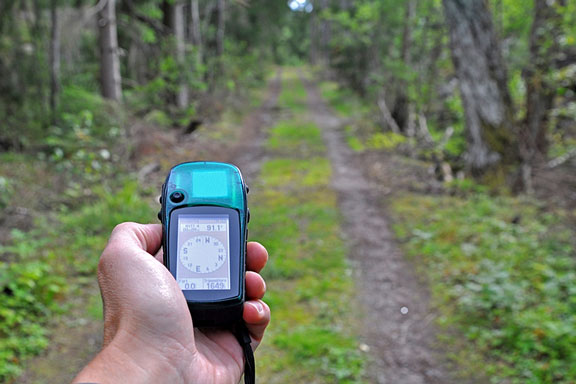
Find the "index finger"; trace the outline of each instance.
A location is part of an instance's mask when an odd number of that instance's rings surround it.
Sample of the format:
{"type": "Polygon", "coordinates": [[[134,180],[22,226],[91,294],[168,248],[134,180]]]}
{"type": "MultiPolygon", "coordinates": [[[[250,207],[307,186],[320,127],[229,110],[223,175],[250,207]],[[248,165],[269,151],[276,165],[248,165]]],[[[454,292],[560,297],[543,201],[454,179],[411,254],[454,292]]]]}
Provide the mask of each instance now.
{"type": "Polygon", "coordinates": [[[268,260],[268,252],[264,246],[257,242],[248,242],[247,247],[247,257],[246,264],[247,270],[251,271],[258,272],[263,269],[266,264],[268,260]]]}
{"type": "Polygon", "coordinates": [[[111,249],[118,250],[138,248],[150,254],[155,254],[161,246],[161,238],[162,232],[161,225],[157,224],[142,224],[127,222],[116,226],[112,232],[104,253],[108,253],[111,249]]]}

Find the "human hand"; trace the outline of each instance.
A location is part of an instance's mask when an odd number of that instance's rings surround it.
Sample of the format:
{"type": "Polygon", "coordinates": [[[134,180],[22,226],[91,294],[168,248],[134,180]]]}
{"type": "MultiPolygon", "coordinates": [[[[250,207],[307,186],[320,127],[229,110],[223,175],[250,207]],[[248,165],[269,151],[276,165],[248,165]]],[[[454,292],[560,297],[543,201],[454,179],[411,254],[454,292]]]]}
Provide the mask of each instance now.
{"type": "MultiPolygon", "coordinates": [[[[242,349],[232,333],[224,330],[206,330],[194,329],[186,301],[176,281],[162,262],[161,252],[153,256],[161,247],[162,225],[150,224],[122,223],[115,228],[101,257],[98,269],[98,278],[104,305],[104,345],[102,350],[75,378],[74,383],[92,382],[105,383],[239,383],[244,366],[242,349]]],[[[264,279],[257,273],[266,265],[268,255],[266,250],[261,244],[250,242],[247,249],[246,294],[243,317],[251,336],[253,350],[258,346],[270,319],[270,308],[261,300],[266,290],[264,279]]]]}

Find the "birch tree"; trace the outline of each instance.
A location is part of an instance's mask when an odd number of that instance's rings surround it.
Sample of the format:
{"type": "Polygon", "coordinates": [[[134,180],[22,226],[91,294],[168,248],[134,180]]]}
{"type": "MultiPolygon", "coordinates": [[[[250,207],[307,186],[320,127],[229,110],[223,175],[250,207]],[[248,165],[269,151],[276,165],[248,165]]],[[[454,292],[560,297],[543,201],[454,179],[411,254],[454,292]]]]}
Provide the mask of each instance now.
{"type": "Polygon", "coordinates": [[[172,19],[174,23],[173,25],[173,29],[175,40],[175,53],[176,59],[181,70],[180,82],[176,97],[176,104],[178,108],[183,109],[187,107],[189,103],[189,88],[186,80],[187,78],[185,71],[187,70],[186,61],[186,44],[185,21],[184,4],[180,1],[176,1],[172,9],[173,13],[174,13],[172,19]]]}
{"type": "Polygon", "coordinates": [[[60,71],[61,67],[60,42],[60,24],[58,12],[58,0],[51,0],[51,6],[50,10],[51,18],[50,56],[50,106],[52,123],[55,123],[56,112],[60,90],[60,71]]]}
{"type": "Polygon", "coordinates": [[[202,64],[203,59],[202,46],[202,39],[200,17],[199,7],[198,0],[190,0],[190,39],[195,48],[196,59],[197,63],[197,67],[202,64]]]}
{"type": "Polygon", "coordinates": [[[225,32],[226,10],[226,5],[225,0],[218,0],[218,11],[217,34],[216,42],[217,48],[217,56],[222,56],[224,52],[224,42],[225,32]]]}
{"type": "Polygon", "coordinates": [[[100,49],[100,80],[102,96],[109,99],[119,101],[122,97],[122,92],[119,53],[117,33],[116,12],[115,0],[103,0],[107,2],[98,14],[99,41],[100,49]]]}

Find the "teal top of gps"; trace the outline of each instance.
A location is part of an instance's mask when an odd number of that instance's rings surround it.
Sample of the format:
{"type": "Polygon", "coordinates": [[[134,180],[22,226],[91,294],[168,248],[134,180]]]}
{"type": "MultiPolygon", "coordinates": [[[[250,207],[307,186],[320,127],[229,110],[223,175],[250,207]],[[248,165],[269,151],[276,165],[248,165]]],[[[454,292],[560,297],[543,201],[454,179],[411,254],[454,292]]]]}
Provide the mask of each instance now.
{"type": "Polygon", "coordinates": [[[188,195],[180,204],[187,204],[186,200],[193,201],[195,205],[202,205],[206,204],[224,206],[241,210],[245,210],[245,192],[243,186],[243,182],[238,168],[230,164],[214,162],[192,162],[177,165],[171,169],[167,187],[169,191],[187,191],[188,195]]]}
{"type": "Polygon", "coordinates": [[[170,211],[177,206],[217,206],[231,208],[237,210],[240,215],[240,220],[242,224],[246,222],[245,217],[247,213],[246,194],[246,189],[239,169],[233,165],[227,163],[213,162],[189,162],[177,165],[172,168],[167,179],[163,195],[167,199],[164,203],[166,208],[163,219],[164,223],[168,224],[170,211]]]}

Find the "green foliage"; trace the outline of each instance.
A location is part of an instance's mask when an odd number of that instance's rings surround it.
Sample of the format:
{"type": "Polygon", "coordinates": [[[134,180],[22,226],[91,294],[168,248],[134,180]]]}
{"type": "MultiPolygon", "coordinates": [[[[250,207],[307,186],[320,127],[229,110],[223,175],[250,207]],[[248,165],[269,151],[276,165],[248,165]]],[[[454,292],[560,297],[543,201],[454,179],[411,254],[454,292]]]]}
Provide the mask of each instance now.
{"type": "Polygon", "coordinates": [[[365,147],[363,143],[355,136],[349,133],[348,134],[349,130],[347,128],[347,137],[346,135],[347,142],[349,146],[353,151],[357,152],[361,152],[365,150],[365,147]]]}
{"type": "Polygon", "coordinates": [[[0,381],[4,382],[9,378],[14,376],[21,372],[20,364],[23,358],[36,353],[48,345],[47,332],[43,325],[46,317],[58,311],[57,296],[61,294],[65,286],[64,280],[60,276],[55,276],[52,268],[44,262],[27,260],[19,263],[4,264],[0,265],[0,289],[2,293],[2,305],[0,309],[0,381]]]}
{"type": "MultiPolygon", "coordinates": [[[[80,88],[73,86],[64,88],[62,95],[63,104],[60,110],[60,117],[57,123],[49,127],[45,132],[42,145],[42,151],[39,155],[40,159],[45,159],[55,164],[56,170],[66,172],[68,177],[87,182],[96,183],[103,179],[103,175],[111,174],[117,171],[119,158],[112,154],[111,144],[122,138],[121,126],[123,119],[122,113],[112,105],[107,103],[99,96],[80,88]]],[[[89,185],[85,184],[84,189],[89,185]]]]}
{"type": "Polygon", "coordinates": [[[15,229],[12,233],[14,245],[0,247],[0,258],[5,258],[9,255],[18,262],[13,262],[0,264],[0,294],[2,298],[2,304],[0,308],[0,381],[4,381],[20,373],[22,360],[27,357],[36,353],[48,345],[47,331],[44,326],[49,316],[60,311],[58,300],[66,290],[67,285],[65,280],[52,265],[55,261],[56,254],[45,248],[47,241],[41,237],[42,233],[38,231],[26,234],[15,229]]]}
{"type": "MultiPolygon", "coordinates": [[[[466,135],[465,119],[453,67],[441,1],[420,2],[411,0],[395,1],[360,0],[342,5],[332,4],[327,7],[319,5],[317,37],[312,36],[312,46],[333,71],[329,74],[352,90],[371,107],[370,118],[373,122],[380,113],[376,102],[385,99],[388,107],[402,130],[407,130],[411,113],[416,129],[416,139],[413,144],[423,144],[415,151],[422,157],[439,159],[450,162],[454,169],[465,169],[465,155],[469,145],[466,135]],[[423,117],[434,141],[418,139],[423,117]],[[322,25],[327,22],[330,26],[329,37],[323,34],[322,25]],[[446,138],[445,133],[450,126],[454,133],[446,138]],[[329,40],[329,48],[321,47],[325,39],[329,40]]],[[[559,124],[564,132],[574,119],[572,104],[574,100],[573,84],[574,70],[566,58],[576,45],[574,30],[574,5],[570,2],[546,2],[551,9],[544,24],[535,35],[533,30],[535,13],[534,2],[523,2],[515,0],[492,0],[486,3],[490,10],[497,40],[496,46],[500,45],[515,113],[515,125],[523,124],[526,113],[526,77],[538,62],[549,63],[550,69],[542,70],[541,86],[559,94],[555,101],[556,109],[549,112],[560,117],[549,122],[548,129],[552,132],[559,124]],[[531,36],[539,35],[536,48],[531,46],[531,36]]],[[[345,102],[335,99],[335,86],[325,85],[323,95],[343,116],[351,116],[354,109],[345,102]]],[[[367,136],[349,135],[349,145],[358,151],[363,149],[361,140],[367,136]]]]}
{"type": "Polygon", "coordinates": [[[250,51],[244,43],[238,42],[228,42],[226,46],[226,55],[220,58],[218,65],[222,68],[223,73],[219,80],[219,85],[225,85],[228,91],[234,94],[242,94],[245,90],[262,85],[265,78],[267,67],[262,61],[262,58],[258,51],[250,51]]]}
{"type": "Polygon", "coordinates": [[[385,149],[389,150],[393,149],[406,142],[407,140],[405,136],[392,132],[377,132],[370,136],[367,140],[365,146],[369,149],[385,149]]]}
{"type": "MultiPolygon", "coordinates": [[[[237,15],[226,23],[223,53],[217,50],[217,8],[200,6],[200,33],[203,41],[198,46],[185,41],[181,47],[167,25],[170,9],[156,0],[142,0],[116,8],[118,40],[123,54],[119,54],[123,99],[119,104],[123,104],[128,115],[144,115],[153,110],[162,111],[169,119],[170,124],[186,125],[197,113],[196,106],[207,92],[218,95],[218,99],[225,102],[246,94],[246,89],[261,84],[268,65],[275,59],[291,60],[293,51],[279,47],[279,41],[290,41],[291,47],[300,49],[297,39],[305,35],[305,19],[295,18],[284,3],[255,0],[248,6],[234,2],[227,5],[226,14],[237,15]],[[190,92],[190,107],[176,107],[176,94],[184,85],[190,92]],[[304,28],[287,27],[281,23],[289,18],[304,28]]],[[[86,110],[93,114],[95,127],[123,126],[117,122],[101,121],[99,117],[116,116],[100,98],[101,62],[98,46],[98,29],[92,28],[84,22],[68,23],[75,11],[67,3],[55,2],[60,19],[60,43],[61,65],[58,69],[60,93],[55,95],[56,110],[52,112],[52,72],[50,51],[51,43],[51,2],[39,1],[31,8],[13,1],[0,8],[0,71],[5,75],[0,78],[0,120],[7,129],[0,131],[0,143],[9,147],[43,149],[46,132],[52,124],[64,132],[49,134],[56,137],[67,133],[69,126],[67,115],[78,116],[86,110]]],[[[186,24],[191,24],[190,12],[186,12],[186,24]]],[[[159,124],[167,124],[163,118],[159,124]]]]}
{"type": "MultiPolygon", "coordinates": [[[[17,375],[21,370],[22,360],[36,354],[47,346],[49,333],[47,326],[62,310],[62,299],[66,297],[67,291],[74,283],[73,275],[95,275],[100,253],[104,247],[110,232],[116,224],[126,221],[149,222],[154,216],[153,209],[143,196],[146,191],[141,190],[135,181],[127,181],[121,189],[115,191],[102,187],[96,189],[93,199],[76,209],[63,208],[56,219],[39,218],[31,232],[12,231],[10,245],[0,247],[0,259],[10,259],[8,263],[0,264],[0,293],[2,297],[2,304],[0,308],[0,381],[3,382],[17,375]]],[[[99,316],[100,310],[97,302],[89,306],[88,311],[91,316],[99,316]]]]}
{"type": "Polygon", "coordinates": [[[358,115],[366,112],[366,103],[350,90],[341,86],[335,82],[323,82],[319,85],[322,97],[328,102],[333,109],[337,111],[339,115],[346,118],[353,117],[357,117],[358,115]]]}
{"type": "Polygon", "coordinates": [[[192,48],[187,52],[182,63],[176,60],[173,53],[177,44],[172,37],[161,41],[157,44],[159,51],[159,55],[149,62],[151,76],[145,83],[137,84],[132,88],[125,91],[125,99],[130,108],[140,114],[146,115],[151,112],[158,111],[170,119],[161,119],[158,123],[162,125],[170,125],[176,122],[179,117],[183,115],[187,117],[186,125],[195,114],[195,99],[190,103],[189,110],[183,111],[177,110],[174,105],[176,95],[182,86],[187,86],[193,95],[204,91],[208,88],[204,78],[207,69],[197,60],[196,51],[192,48]]]}
{"type": "Polygon", "coordinates": [[[12,183],[10,179],[6,177],[0,176],[0,210],[3,210],[9,204],[13,190],[12,183]]]}
{"type": "Polygon", "coordinates": [[[107,113],[108,111],[105,110],[106,104],[102,97],[95,93],[80,87],[73,85],[68,85],[62,91],[61,100],[62,104],[61,109],[61,113],[68,115],[80,115],[86,111],[90,111],[98,116],[98,120],[99,125],[105,125],[112,116],[107,113]]]}
{"type": "Polygon", "coordinates": [[[409,141],[405,136],[392,132],[378,132],[381,130],[372,123],[366,124],[362,119],[370,113],[365,104],[357,95],[333,82],[322,82],[320,87],[323,98],[337,111],[340,116],[354,119],[354,124],[347,125],[344,129],[346,140],[350,148],[356,152],[361,152],[368,149],[373,150],[391,150],[409,141]]]}
{"type": "Polygon", "coordinates": [[[116,224],[126,221],[132,221],[147,222],[154,217],[153,210],[148,201],[142,198],[145,193],[150,191],[143,190],[135,180],[127,180],[122,188],[115,192],[110,191],[108,188],[101,187],[94,190],[95,196],[95,200],[82,206],[81,208],[73,212],[63,211],[60,220],[66,233],[75,239],[79,236],[105,235],[107,236],[116,224]],[[106,215],[102,214],[106,211],[106,215]]]}
{"type": "MultiPolygon", "coordinates": [[[[576,341],[576,291],[572,283],[576,277],[576,265],[573,246],[570,241],[571,234],[560,225],[558,216],[544,213],[539,206],[530,200],[514,198],[492,197],[482,193],[473,193],[465,197],[429,197],[410,195],[399,198],[392,204],[397,219],[396,232],[407,241],[407,250],[417,261],[431,283],[435,301],[442,313],[441,323],[457,328],[469,341],[464,356],[481,355],[486,364],[473,366],[475,370],[481,369],[496,382],[523,383],[572,383],[576,378],[576,353],[573,347],[576,341]]],[[[475,363],[460,361],[464,365],[475,363]]]]}
{"type": "Polygon", "coordinates": [[[488,187],[478,183],[474,180],[467,178],[462,179],[456,179],[450,182],[445,184],[446,188],[450,191],[451,194],[465,197],[475,193],[488,193],[489,189],[488,187]]]}
{"type": "Polygon", "coordinates": [[[366,124],[363,120],[365,116],[369,115],[369,109],[365,106],[368,104],[349,90],[341,87],[336,83],[332,82],[322,82],[320,86],[322,96],[338,113],[342,117],[354,119],[354,124],[347,125],[344,129],[346,140],[350,148],[356,152],[361,152],[368,149],[373,150],[390,150],[394,149],[408,141],[405,136],[392,132],[379,132],[380,128],[371,123],[366,124]]]}
{"type": "Polygon", "coordinates": [[[289,351],[291,360],[295,366],[302,366],[313,368],[317,375],[331,378],[339,383],[356,383],[363,371],[362,357],[359,352],[355,350],[356,341],[352,338],[342,336],[340,332],[325,328],[310,326],[290,331],[277,337],[275,343],[278,347],[289,351]]]}
{"type": "MultiPolygon", "coordinates": [[[[549,152],[549,156],[553,159],[558,158],[565,156],[570,156],[571,152],[576,151],[576,138],[569,137],[565,137],[561,132],[554,132],[551,136],[549,152]]],[[[574,108],[574,109],[576,113],[576,108],[574,108]]]]}
{"type": "Polygon", "coordinates": [[[69,256],[68,261],[82,274],[93,274],[96,270],[98,260],[97,256],[103,248],[110,233],[117,224],[127,221],[148,222],[155,216],[152,208],[147,200],[142,198],[145,192],[140,189],[136,181],[127,181],[121,189],[113,193],[106,188],[96,188],[95,193],[96,199],[91,203],[81,206],[78,210],[72,211],[64,210],[60,215],[61,230],[65,233],[64,238],[68,243],[67,250],[63,256],[69,256]]]}
{"type": "Polygon", "coordinates": [[[378,132],[370,134],[366,139],[360,139],[352,126],[347,126],[345,129],[346,139],[349,146],[354,152],[361,152],[367,150],[392,150],[407,142],[407,138],[405,136],[391,132],[378,132]]]}

